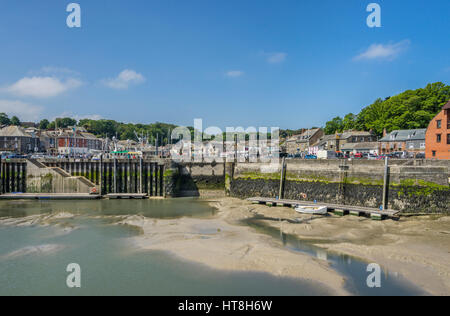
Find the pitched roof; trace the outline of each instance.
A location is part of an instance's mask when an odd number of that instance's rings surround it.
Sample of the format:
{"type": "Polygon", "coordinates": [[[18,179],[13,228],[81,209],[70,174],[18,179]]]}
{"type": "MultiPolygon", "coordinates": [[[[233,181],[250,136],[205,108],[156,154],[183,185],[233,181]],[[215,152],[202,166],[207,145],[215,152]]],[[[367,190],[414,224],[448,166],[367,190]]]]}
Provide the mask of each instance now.
{"type": "Polygon", "coordinates": [[[31,135],[26,132],[24,128],[17,126],[8,126],[1,129],[0,130],[0,137],[32,137],[31,135]]]}
{"type": "Polygon", "coordinates": [[[427,129],[414,129],[410,130],[395,130],[388,134],[378,141],[383,142],[391,142],[389,141],[395,142],[402,141],[421,140],[425,140],[426,130],[427,129]]]}
{"type": "Polygon", "coordinates": [[[358,137],[367,136],[372,136],[372,133],[365,131],[344,131],[341,135],[341,139],[347,139],[354,136],[360,136],[358,137]]]}
{"type": "Polygon", "coordinates": [[[378,145],[379,146],[377,142],[363,142],[361,143],[347,143],[341,146],[341,150],[373,150],[378,149],[378,145]]]}
{"type": "Polygon", "coordinates": [[[297,143],[299,143],[308,142],[310,138],[311,138],[322,129],[316,128],[318,129],[311,129],[307,130],[303,133],[297,137],[297,143]]]}
{"type": "Polygon", "coordinates": [[[445,106],[444,104],[443,110],[449,110],[450,108],[450,100],[445,106]]]}

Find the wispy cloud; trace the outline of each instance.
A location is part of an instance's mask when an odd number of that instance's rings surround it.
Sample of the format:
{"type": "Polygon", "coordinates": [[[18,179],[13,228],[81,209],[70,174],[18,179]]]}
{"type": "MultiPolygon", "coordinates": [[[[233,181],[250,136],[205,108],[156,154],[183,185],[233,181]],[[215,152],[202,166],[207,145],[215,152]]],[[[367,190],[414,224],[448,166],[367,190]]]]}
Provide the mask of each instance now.
{"type": "Polygon", "coordinates": [[[262,54],[266,57],[266,61],[271,64],[276,64],[283,63],[287,58],[288,54],[283,52],[272,52],[270,53],[264,53],[262,54]]]}
{"type": "Polygon", "coordinates": [[[29,72],[30,75],[37,76],[44,75],[48,76],[49,75],[59,77],[70,76],[74,77],[80,76],[80,73],[71,69],[65,67],[45,66],[38,70],[34,70],[29,72]]]}
{"type": "Polygon", "coordinates": [[[102,80],[102,83],[106,86],[113,89],[122,90],[128,89],[130,85],[135,85],[143,83],[147,79],[142,75],[133,70],[127,69],[121,72],[118,76],[114,78],[106,79],[102,80]]]}
{"type": "Polygon", "coordinates": [[[83,119],[98,120],[104,119],[104,117],[102,115],[98,114],[91,114],[83,115],[75,114],[72,112],[65,111],[52,119],[59,118],[69,117],[74,119],[78,121],[83,119]]]}
{"type": "Polygon", "coordinates": [[[408,49],[411,43],[410,40],[404,40],[397,43],[381,44],[373,44],[367,49],[362,53],[355,57],[354,56],[354,60],[358,61],[363,60],[388,60],[390,61],[396,58],[402,53],[408,49]]]}
{"type": "Polygon", "coordinates": [[[226,76],[232,78],[237,78],[243,76],[245,73],[243,71],[237,70],[231,70],[226,73],[226,76]]]}
{"type": "Polygon", "coordinates": [[[42,107],[20,101],[14,100],[0,100],[0,112],[5,113],[10,116],[15,116],[19,117],[22,121],[34,121],[40,118],[43,111],[42,107]]]}
{"type": "Polygon", "coordinates": [[[69,90],[77,88],[83,84],[79,79],[69,78],[64,80],[54,77],[47,76],[47,77],[36,76],[32,77],[25,77],[21,79],[15,83],[0,90],[22,97],[47,98],[54,97],[59,95],[69,90]]]}

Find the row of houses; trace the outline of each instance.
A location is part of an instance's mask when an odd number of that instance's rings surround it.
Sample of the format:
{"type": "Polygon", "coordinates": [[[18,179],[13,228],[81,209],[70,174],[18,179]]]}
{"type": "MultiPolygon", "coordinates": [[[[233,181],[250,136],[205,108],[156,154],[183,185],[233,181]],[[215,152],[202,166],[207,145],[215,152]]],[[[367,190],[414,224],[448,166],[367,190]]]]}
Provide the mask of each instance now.
{"type": "Polygon", "coordinates": [[[39,152],[51,155],[56,155],[75,156],[91,154],[96,151],[103,150],[104,140],[96,137],[82,128],[70,128],[54,130],[40,130],[33,127],[25,128],[21,126],[7,126],[0,129],[0,152],[11,152],[23,155],[39,152]]]}
{"type": "Polygon", "coordinates": [[[32,126],[7,126],[0,129],[0,152],[5,153],[12,153],[22,155],[26,155],[36,153],[42,153],[53,156],[77,157],[84,156],[92,156],[102,152],[111,153],[121,153],[126,157],[128,152],[140,152],[145,156],[168,156],[170,148],[166,146],[153,146],[149,144],[142,144],[132,140],[114,140],[98,138],[81,127],[72,127],[54,130],[40,130],[32,126]]]}
{"type": "Polygon", "coordinates": [[[351,130],[331,135],[325,135],[323,130],[319,128],[308,130],[299,135],[295,135],[287,139],[284,144],[283,149],[287,154],[293,155],[316,154],[321,150],[340,152],[349,155],[359,153],[370,153],[376,155],[384,155],[396,153],[401,153],[407,157],[415,157],[420,154],[429,159],[450,159],[450,100],[442,109],[440,113],[431,121],[427,129],[395,130],[389,133],[384,132],[383,137],[379,139],[373,132],[359,131],[355,131],[351,130]]]}

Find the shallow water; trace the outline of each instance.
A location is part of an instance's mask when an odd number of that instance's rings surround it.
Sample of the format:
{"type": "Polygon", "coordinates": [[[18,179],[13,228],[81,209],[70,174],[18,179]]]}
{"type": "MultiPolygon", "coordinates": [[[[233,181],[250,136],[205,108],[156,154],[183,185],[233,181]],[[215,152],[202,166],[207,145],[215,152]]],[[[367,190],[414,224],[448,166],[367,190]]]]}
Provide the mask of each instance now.
{"type": "Polygon", "coordinates": [[[64,213],[77,215],[73,217],[52,218],[50,226],[34,225],[16,226],[0,225],[0,295],[195,295],[321,295],[330,294],[325,289],[309,282],[276,277],[263,273],[235,272],[226,272],[214,270],[201,265],[181,261],[163,252],[155,252],[141,251],[130,245],[128,238],[138,235],[138,230],[125,226],[112,225],[112,216],[137,214],[152,218],[174,218],[185,216],[204,218],[214,215],[215,211],[205,203],[190,199],[177,199],[160,201],[150,200],[54,201],[0,202],[0,218],[13,217],[18,218],[42,214],[47,215],[64,213]],[[66,268],[69,263],[78,263],[81,267],[81,289],[69,289],[66,285],[67,272],[66,268]]]}
{"type": "Polygon", "coordinates": [[[369,288],[367,285],[367,277],[371,274],[367,270],[368,263],[353,257],[328,251],[315,245],[322,243],[319,241],[315,242],[310,240],[306,241],[300,239],[294,235],[286,234],[279,229],[269,226],[261,221],[261,218],[256,217],[243,221],[244,224],[252,227],[259,232],[270,235],[280,240],[283,245],[290,250],[308,254],[322,260],[328,261],[333,269],[337,271],[346,278],[346,288],[349,292],[357,295],[372,296],[409,296],[426,295],[425,292],[413,285],[396,273],[382,267],[381,284],[381,288],[369,288]]]}

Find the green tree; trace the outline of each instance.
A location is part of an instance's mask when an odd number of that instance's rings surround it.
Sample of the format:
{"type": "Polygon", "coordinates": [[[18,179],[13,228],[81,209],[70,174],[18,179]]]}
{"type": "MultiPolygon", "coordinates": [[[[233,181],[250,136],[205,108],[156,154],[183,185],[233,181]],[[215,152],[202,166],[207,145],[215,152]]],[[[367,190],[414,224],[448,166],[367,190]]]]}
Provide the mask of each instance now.
{"type": "Polygon", "coordinates": [[[3,113],[0,113],[0,125],[10,125],[11,123],[11,122],[7,114],[3,113]]]}
{"type": "MultiPolygon", "coordinates": [[[[381,137],[385,128],[388,132],[398,129],[406,129],[427,128],[431,120],[436,114],[440,112],[444,104],[450,100],[450,86],[439,82],[430,84],[423,88],[415,90],[408,90],[395,96],[383,99],[379,98],[372,104],[362,109],[360,113],[355,118],[353,114],[348,114],[343,121],[343,129],[350,129],[349,126],[353,126],[353,129],[363,130],[368,131],[372,130],[381,137]]],[[[336,118],[327,123],[325,130],[327,134],[331,131],[339,130],[339,120],[336,118]]]]}
{"type": "Polygon", "coordinates": [[[344,126],[343,123],[343,119],[340,117],[336,117],[331,120],[332,121],[327,122],[324,130],[325,134],[329,135],[338,132],[342,132],[344,126]]]}
{"type": "Polygon", "coordinates": [[[76,126],[77,124],[77,120],[67,117],[65,118],[58,118],[53,122],[51,122],[55,124],[51,125],[58,128],[66,128],[70,126],[76,126]]]}
{"type": "Polygon", "coordinates": [[[356,125],[357,116],[352,113],[350,113],[345,116],[342,123],[342,129],[345,130],[350,130],[355,129],[356,125]]]}
{"type": "Polygon", "coordinates": [[[48,129],[48,128],[50,124],[50,122],[46,119],[44,119],[40,121],[39,125],[39,129],[43,130],[48,129]]]}
{"type": "Polygon", "coordinates": [[[11,125],[18,126],[22,125],[21,124],[21,123],[18,117],[17,116],[13,116],[11,119],[11,125]]]}

